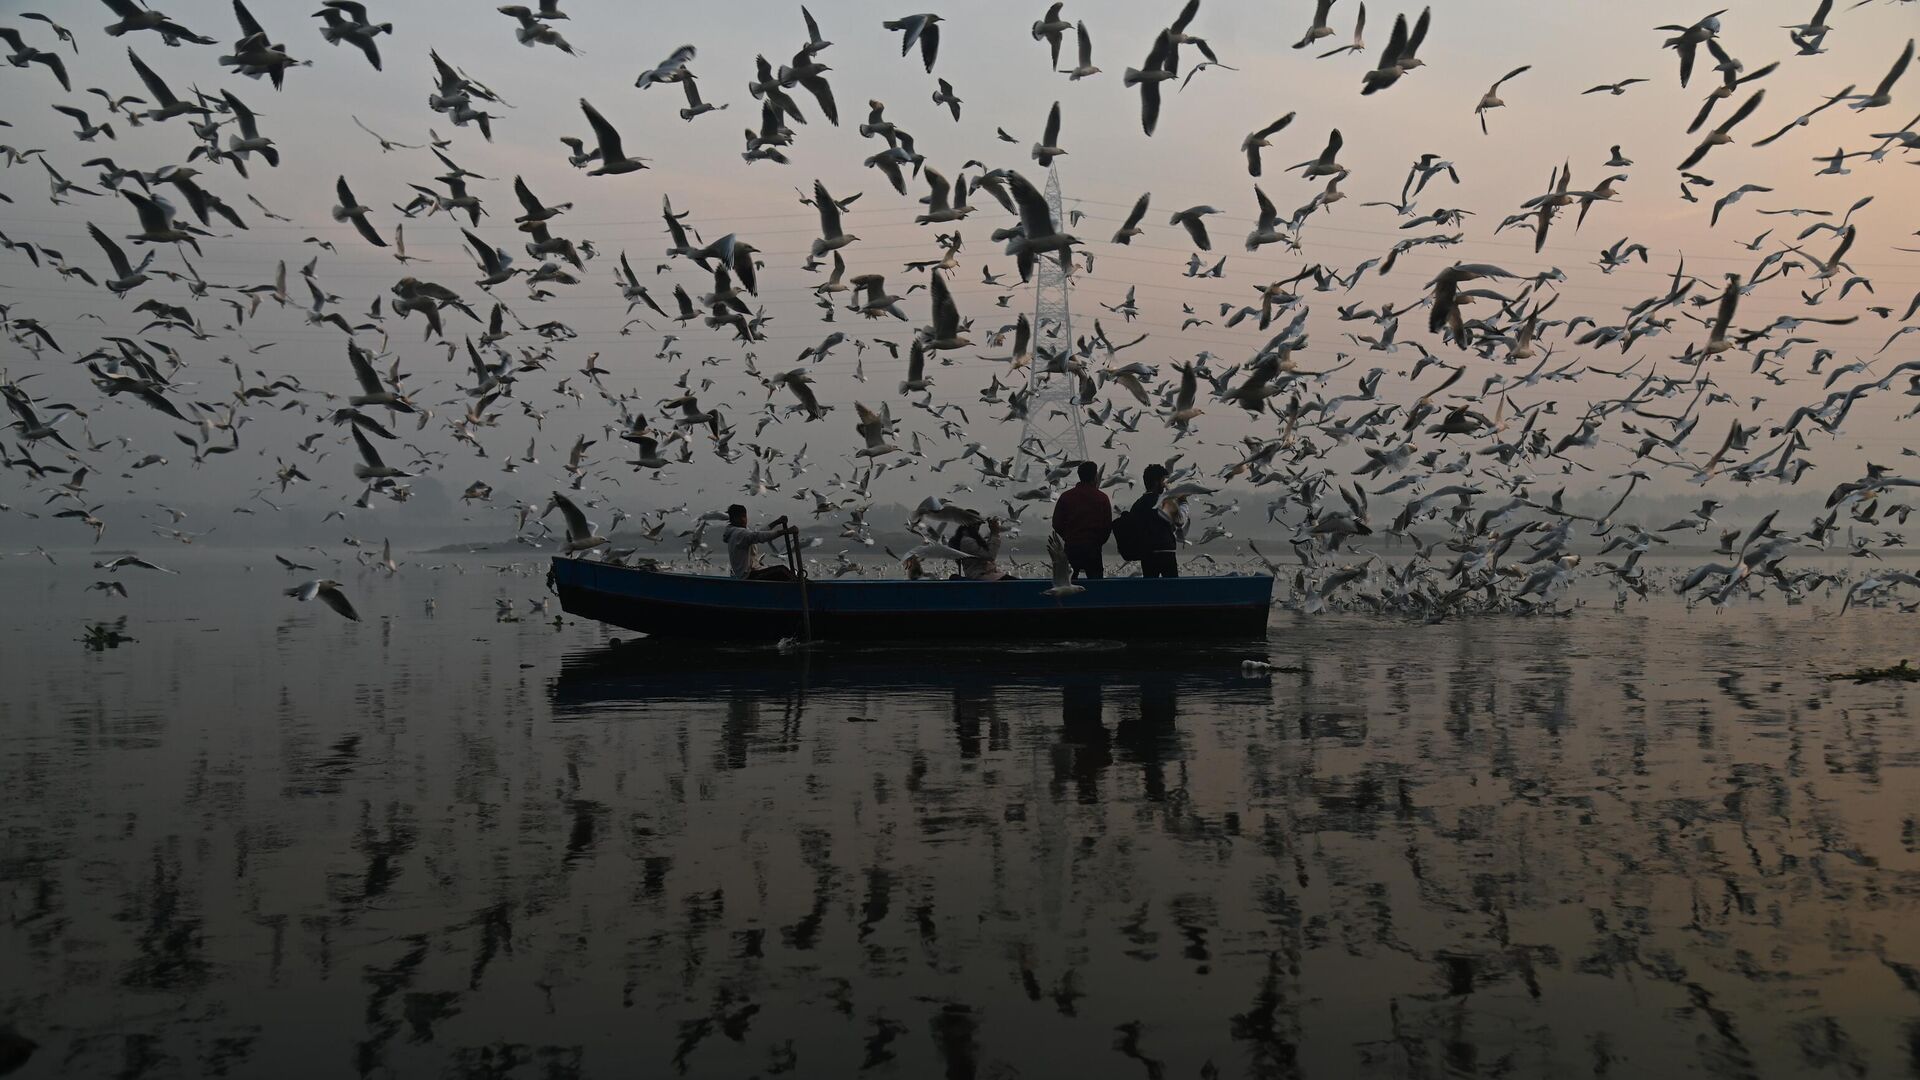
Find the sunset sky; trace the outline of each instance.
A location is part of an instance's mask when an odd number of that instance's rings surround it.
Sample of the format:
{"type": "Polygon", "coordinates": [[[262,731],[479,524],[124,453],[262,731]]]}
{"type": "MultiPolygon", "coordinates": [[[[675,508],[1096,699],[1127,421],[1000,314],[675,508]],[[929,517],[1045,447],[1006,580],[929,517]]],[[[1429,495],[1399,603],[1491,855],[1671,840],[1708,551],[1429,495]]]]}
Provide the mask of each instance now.
{"type": "MultiPolygon", "coordinates": [[[[477,479],[496,486],[494,532],[510,529],[503,507],[560,486],[566,449],[584,431],[606,476],[585,489],[634,514],[665,504],[725,505],[747,473],[697,446],[695,462],[637,476],[616,461],[628,448],[601,431],[617,414],[590,392],[578,405],[551,392],[596,351],[610,392],[631,395],[652,420],[688,362],[748,444],[765,391],[740,368],[747,351],[771,375],[833,330],[903,345],[930,316],[924,289],[903,302],[913,322],[820,321],[802,263],[818,222],[796,195],[820,178],[838,198],[864,193],[846,217],[848,274],[885,272],[894,293],[924,279],[901,264],[936,257],[935,226],[914,226],[923,179],[903,198],[861,161],[884,145],[856,132],[873,98],[950,180],[972,159],[1044,180],[1028,152],[1056,99],[1063,110],[1061,181],[1094,268],[1075,277],[1074,331],[1148,340],[1117,359],[1162,365],[1211,352],[1214,371],[1248,359],[1268,338],[1251,324],[1225,329],[1218,305],[1255,302],[1258,286],[1316,263],[1343,273],[1409,235],[1464,231],[1462,244],[1407,252],[1389,277],[1369,272],[1352,292],[1302,293],[1312,312],[1304,369],[1359,358],[1318,392],[1350,394],[1368,368],[1386,368],[1382,398],[1407,404],[1438,377],[1406,383],[1417,352],[1374,353],[1344,335],[1378,333],[1370,322],[1339,322],[1336,305],[1417,301],[1434,272],[1456,260],[1493,262],[1523,276],[1563,268],[1553,317],[1618,322],[1625,308],[1663,292],[1681,256],[1707,294],[1818,219],[1759,213],[1796,208],[1839,212],[1870,195],[1848,263],[1873,286],[1808,307],[1804,273],[1769,283],[1742,302],[1736,324],[1754,330],[1781,314],[1864,317],[1849,327],[1804,326],[1775,386],[1734,351],[1710,368],[1731,403],[1709,408],[1688,450],[1710,454],[1734,416],[1771,424],[1820,397],[1831,368],[1876,355],[1920,286],[1919,215],[1920,154],[1849,160],[1850,176],[1817,176],[1816,155],[1867,148],[1920,112],[1920,73],[1906,76],[1887,109],[1832,109],[1764,150],[1750,145],[1851,83],[1871,91],[1920,24],[1909,3],[1836,10],[1823,55],[1797,57],[1782,26],[1808,19],[1814,3],[1746,3],[1723,16],[1722,45],[1751,71],[1777,59],[1781,69],[1720,103],[1712,125],[1761,87],[1764,104],[1695,170],[1717,182],[1685,203],[1675,167],[1699,139],[1683,130],[1718,79],[1705,51],[1686,90],[1656,24],[1693,21],[1712,10],[1648,2],[1577,5],[1474,1],[1436,5],[1420,68],[1372,97],[1358,92],[1404,6],[1369,4],[1364,54],[1314,59],[1350,39],[1358,0],[1333,5],[1334,37],[1294,51],[1314,4],[1206,0],[1191,27],[1227,65],[1169,85],[1157,135],[1141,133],[1138,94],[1121,86],[1178,8],[1172,3],[1068,3],[1065,17],[1086,19],[1100,76],[1070,83],[1027,29],[1046,5],[985,0],[949,8],[933,76],[880,23],[910,12],[863,2],[815,2],[841,123],[830,127],[804,90],[790,165],[742,161],[742,129],[760,121],[746,88],[756,53],[786,64],[805,37],[797,3],[572,4],[558,28],[581,55],[516,44],[513,20],[482,4],[419,0],[375,4],[385,71],[374,71],[354,48],[324,44],[305,8],[257,0],[252,10],[297,59],[283,93],[217,66],[239,33],[227,3],[168,0],[163,10],[219,45],[168,48],[152,32],[108,39],[103,6],[59,4],[53,14],[78,34],[78,56],[8,2],[0,21],[67,62],[75,91],[64,95],[45,67],[0,68],[6,144],[35,149],[71,181],[98,188],[84,160],[106,154],[128,169],[183,163],[196,139],[182,118],[79,144],[54,103],[107,115],[87,86],[142,93],[125,53],[129,45],[179,92],[231,90],[256,111],[285,156],[277,170],[254,158],[244,182],[227,165],[194,164],[251,228],[215,229],[195,267],[217,285],[257,285],[318,255],[317,278],[351,320],[406,273],[450,286],[484,314],[488,304],[457,225],[443,215],[405,220],[408,269],[328,216],[342,174],[390,238],[402,204],[443,169],[424,149],[385,153],[351,118],[401,143],[446,136],[488,211],[477,232],[520,257],[511,179],[519,174],[546,203],[573,203],[554,230],[599,249],[582,282],[536,304],[518,281],[493,290],[528,326],[557,318],[579,331],[543,373],[525,375],[515,397],[549,413],[541,429],[509,401],[481,459],[446,435],[469,375],[414,319],[384,323],[414,395],[438,411],[424,432],[400,434],[448,457],[435,478],[454,494],[477,479]],[[731,231],[760,248],[767,340],[737,344],[729,331],[648,320],[629,335],[613,269],[622,251],[668,310],[674,282],[698,296],[711,281],[688,261],[663,259],[662,196],[709,240],[731,231]],[[1239,140],[1288,111],[1298,115],[1267,152],[1261,186],[1285,215],[1325,187],[1283,168],[1318,155],[1333,128],[1344,132],[1345,200],[1307,221],[1299,252],[1242,250],[1256,207],[1239,140]],[[1566,161],[1577,191],[1624,172],[1618,202],[1595,206],[1581,230],[1563,214],[1539,256],[1526,229],[1493,232],[1566,161]],[[491,142],[428,111],[431,48],[505,97],[491,142]],[[589,136],[578,98],[591,99],[651,167],[634,175],[590,177],[568,165],[560,135],[589,136]],[[1398,199],[1409,163],[1427,151],[1454,162],[1462,183],[1435,180],[1416,206],[1471,210],[1462,229],[1401,230],[1394,210],[1362,202],[1398,199]],[[689,42],[703,97],[728,109],[682,123],[680,86],[633,87],[635,76],[689,42]],[[1182,277],[1193,247],[1168,214],[1211,203],[1212,260],[1228,256],[1222,280],[1182,277]],[[1152,191],[1145,235],[1126,248],[1106,242],[1134,199],[1152,191]],[[1601,274],[1597,253],[1621,237],[1649,246],[1652,261],[1601,274]],[[1507,83],[1482,135],[1473,107],[1493,80],[1525,63],[1533,69],[1507,83]],[[1713,201],[1745,182],[1775,189],[1746,196],[1709,229],[1713,201]],[[965,100],[959,123],[930,99],[939,76],[965,100]],[[1131,326],[1096,305],[1116,303],[1135,286],[1141,315],[1131,326]],[[1635,76],[1649,80],[1618,96],[1580,91],[1635,76]],[[532,437],[541,462],[504,474],[532,437]],[[294,223],[271,222],[243,197],[250,193],[294,223]],[[1806,370],[1819,347],[1837,354],[1816,376],[1806,370]],[[655,357],[666,333],[685,359],[655,357]],[[1634,165],[1606,168],[1614,144],[1634,165]],[[1773,229],[1757,253],[1740,246],[1773,229]]],[[[158,413],[100,396],[72,363],[107,335],[139,331],[138,301],[190,302],[184,286],[158,279],[121,300],[33,265],[18,251],[0,252],[0,302],[51,330],[67,355],[6,346],[0,368],[38,395],[87,408],[92,439],[131,438],[93,462],[102,500],[238,501],[271,479],[276,456],[299,461],[313,480],[285,501],[327,510],[360,494],[343,431],[326,426],[321,462],[294,453],[316,418],[254,406],[238,452],[195,469],[158,413]],[[172,460],[121,480],[126,464],[150,451],[172,460]]],[[[235,389],[221,358],[341,396],[355,390],[340,331],[306,325],[297,280],[293,300],[205,341],[154,332],[184,357],[178,397],[213,402],[235,389]]],[[[935,370],[934,398],[968,410],[968,435],[1005,456],[1017,433],[977,392],[1004,369],[984,339],[1033,305],[1031,291],[982,285],[982,266],[1017,283],[1013,262],[988,235],[1013,221],[982,191],[951,286],[977,346],[935,370]]],[[[891,409],[931,442],[936,424],[894,391],[905,365],[869,348],[860,385],[851,342],[812,369],[827,419],[771,427],[762,441],[790,452],[806,443],[815,471],[768,500],[766,514],[785,510],[793,488],[850,473],[855,400],[891,409]]],[[[135,228],[125,199],[79,197],[51,206],[39,163],[0,170],[0,231],[105,276],[87,221],[120,238],[135,228]]],[[[1818,471],[1802,487],[1823,489],[1914,442],[1904,378],[1854,411],[1837,439],[1809,432],[1818,471]]],[[[1213,472],[1235,458],[1223,444],[1279,430],[1216,401],[1177,449],[1154,415],[1118,441],[1140,465],[1180,449],[1213,472]]],[[[1550,370],[1575,360],[1616,371],[1643,357],[1674,376],[1692,373],[1672,359],[1708,333],[1685,319],[1628,352],[1579,350],[1552,330],[1550,370]]],[[[1551,436],[1571,432],[1589,401],[1625,395],[1634,382],[1593,375],[1514,391],[1516,405],[1556,396],[1551,436]]],[[[1442,346],[1421,309],[1403,318],[1398,334],[1469,368],[1457,392],[1528,371],[1442,346]]],[[[875,492],[900,502],[949,491],[956,476],[915,467],[884,478],[875,492]]],[[[1598,471],[1540,480],[1545,487],[1601,485],[1631,454],[1611,445],[1581,458],[1598,471]]],[[[38,503],[23,473],[0,474],[0,502],[38,503]]],[[[1920,354],[1920,336],[1889,348],[1866,377],[1920,354]]],[[[210,331],[230,323],[227,305],[208,299],[191,306],[210,331]]],[[[1688,476],[1668,469],[1646,491],[1686,491],[1688,476]]],[[[7,514],[0,534],[48,535],[7,514]]],[[[450,340],[482,329],[448,311],[450,340]]],[[[1341,473],[1361,459],[1350,446],[1328,460],[1341,473]]],[[[1804,242],[1821,259],[1836,245],[1823,233],[1804,242]]],[[[179,252],[162,250],[155,267],[182,270],[179,252]]],[[[540,344],[522,330],[505,347],[540,344]]]]}

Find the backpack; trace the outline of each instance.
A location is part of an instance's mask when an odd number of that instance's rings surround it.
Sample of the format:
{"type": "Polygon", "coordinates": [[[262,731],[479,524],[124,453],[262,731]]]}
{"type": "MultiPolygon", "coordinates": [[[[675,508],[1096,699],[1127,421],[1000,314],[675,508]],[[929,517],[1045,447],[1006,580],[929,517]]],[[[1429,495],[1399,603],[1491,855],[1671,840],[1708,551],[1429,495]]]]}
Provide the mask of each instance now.
{"type": "Polygon", "coordinates": [[[1114,521],[1111,532],[1118,555],[1124,561],[1141,561],[1151,552],[1152,536],[1149,523],[1144,514],[1130,507],[1114,521]]]}

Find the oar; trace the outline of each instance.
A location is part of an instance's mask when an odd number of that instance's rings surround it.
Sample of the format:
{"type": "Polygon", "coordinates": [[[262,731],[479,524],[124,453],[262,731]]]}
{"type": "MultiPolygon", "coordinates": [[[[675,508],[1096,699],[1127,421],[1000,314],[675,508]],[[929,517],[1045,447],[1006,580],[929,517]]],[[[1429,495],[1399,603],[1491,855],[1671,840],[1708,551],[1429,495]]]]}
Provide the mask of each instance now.
{"type": "Polygon", "coordinates": [[[795,534],[789,532],[786,537],[787,543],[787,554],[791,568],[799,584],[802,612],[802,644],[811,643],[810,607],[806,573],[795,543],[795,534]]]}

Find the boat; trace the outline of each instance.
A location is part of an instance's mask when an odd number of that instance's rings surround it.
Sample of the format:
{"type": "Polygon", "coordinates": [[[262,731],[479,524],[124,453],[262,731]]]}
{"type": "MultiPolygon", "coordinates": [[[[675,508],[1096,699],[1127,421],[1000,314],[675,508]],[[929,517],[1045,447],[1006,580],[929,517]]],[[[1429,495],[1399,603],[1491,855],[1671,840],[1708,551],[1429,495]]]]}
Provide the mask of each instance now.
{"type": "Polygon", "coordinates": [[[1163,579],[1122,578],[1082,581],[1086,591],[1059,598],[1045,595],[1051,582],[1037,579],[994,581],[844,579],[789,581],[760,581],[687,574],[555,556],[548,577],[566,613],[658,637],[750,642],[799,638],[835,641],[918,641],[935,639],[1120,640],[1255,639],[1265,636],[1275,578],[1262,574],[1163,579]]]}

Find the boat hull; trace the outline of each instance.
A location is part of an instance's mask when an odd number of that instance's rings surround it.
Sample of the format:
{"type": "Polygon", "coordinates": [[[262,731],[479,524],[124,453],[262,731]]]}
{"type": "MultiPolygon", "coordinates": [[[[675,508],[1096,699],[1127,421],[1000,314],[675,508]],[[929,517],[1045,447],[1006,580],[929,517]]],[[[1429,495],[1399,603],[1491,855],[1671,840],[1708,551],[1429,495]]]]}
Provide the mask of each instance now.
{"type": "MultiPolygon", "coordinates": [[[[1265,636],[1274,579],[1265,575],[1165,579],[1117,578],[1085,582],[1086,591],[1069,597],[1045,597],[1049,582],[1034,580],[1001,581],[812,580],[805,584],[812,636],[824,640],[1034,639],[1181,640],[1195,638],[1256,638],[1265,636]]],[[[772,641],[803,634],[801,585],[659,572],[557,557],[552,562],[552,581],[565,612],[654,636],[733,641],[772,641]]]]}

